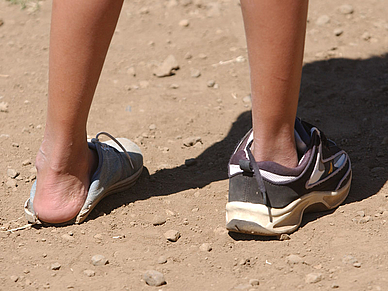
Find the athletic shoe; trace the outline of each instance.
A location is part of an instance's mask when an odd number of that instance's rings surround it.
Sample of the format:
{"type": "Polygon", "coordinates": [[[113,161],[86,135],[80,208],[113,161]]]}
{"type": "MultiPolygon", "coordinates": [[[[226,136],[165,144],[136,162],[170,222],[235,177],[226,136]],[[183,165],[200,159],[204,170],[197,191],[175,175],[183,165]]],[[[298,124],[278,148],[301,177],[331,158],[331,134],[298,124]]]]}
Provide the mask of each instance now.
{"type": "Polygon", "coordinates": [[[294,168],[288,168],[273,162],[256,162],[250,149],[253,139],[253,131],[249,131],[238,145],[232,155],[228,165],[229,177],[229,198],[226,207],[226,226],[229,231],[270,236],[293,232],[299,227],[305,210],[318,211],[332,209],[340,205],[346,198],[349,193],[352,175],[350,159],[347,153],[339,148],[333,141],[327,139],[323,133],[314,126],[296,118],[295,129],[296,148],[300,157],[298,166],[294,168]]]}
{"type": "MultiPolygon", "coordinates": [[[[88,194],[84,204],[77,216],[73,219],[67,222],[58,225],[74,223],[78,224],[84,221],[94,208],[101,200],[109,195],[126,190],[132,186],[140,176],[143,168],[143,157],[139,148],[135,143],[125,138],[116,138],[105,132],[101,132],[88,143],[89,148],[96,151],[99,159],[97,168],[91,179],[91,183],[89,187],[88,194]],[[111,140],[104,142],[99,142],[98,136],[102,134],[109,136],[111,140]]],[[[30,193],[30,197],[25,203],[24,209],[27,220],[33,224],[49,224],[39,220],[34,211],[33,202],[36,190],[36,181],[32,187],[30,193]]]]}

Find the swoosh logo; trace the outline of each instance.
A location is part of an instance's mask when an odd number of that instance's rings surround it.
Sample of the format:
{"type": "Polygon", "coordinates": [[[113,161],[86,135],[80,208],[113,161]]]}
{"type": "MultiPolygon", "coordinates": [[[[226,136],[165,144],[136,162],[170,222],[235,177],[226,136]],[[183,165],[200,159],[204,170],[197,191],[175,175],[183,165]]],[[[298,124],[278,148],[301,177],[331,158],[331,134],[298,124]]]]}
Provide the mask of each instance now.
{"type": "Polygon", "coordinates": [[[321,147],[319,147],[319,151],[317,155],[317,159],[312,173],[308,182],[308,184],[309,186],[319,181],[320,177],[321,178],[325,171],[325,167],[321,160],[321,147]]]}

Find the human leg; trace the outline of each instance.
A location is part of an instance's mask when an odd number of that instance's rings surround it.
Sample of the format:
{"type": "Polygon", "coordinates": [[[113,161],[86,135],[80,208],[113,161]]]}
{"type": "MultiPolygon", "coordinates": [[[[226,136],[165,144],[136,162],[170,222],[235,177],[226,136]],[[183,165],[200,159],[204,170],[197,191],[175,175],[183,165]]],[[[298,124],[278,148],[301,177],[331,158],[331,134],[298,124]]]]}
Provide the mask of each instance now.
{"type": "Polygon", "coordinates": [[[96,153],[88,148],[86,137],[86,123],[94,93],[111,39],[118,19],[123,0],[83,1],[70,0],[66,1],[54,0],[53,4],[50,40],[49,90],[47,118],[44,139],[37,155],[36,162],[37,172],[37,184],[34,205],[35,212],[42,221],[56,223],[67,221],[75,216],[81,208],[85,200],[90,182],[90,177],[97,165],[96,153]]]}
{"type": "Polygon", "coordinates": [[[247,41],[250,69],[252,97],[252,112],[254,141],[253,146],[253,153],[257,161],[273,161],[289,167],[297,166],[297,156],[294,138],[294,124],[296,115],[301,77],[307,12],[308,0],[297,1],[293,0],[241,0],[241,4],[243,15],[247,41]]]}

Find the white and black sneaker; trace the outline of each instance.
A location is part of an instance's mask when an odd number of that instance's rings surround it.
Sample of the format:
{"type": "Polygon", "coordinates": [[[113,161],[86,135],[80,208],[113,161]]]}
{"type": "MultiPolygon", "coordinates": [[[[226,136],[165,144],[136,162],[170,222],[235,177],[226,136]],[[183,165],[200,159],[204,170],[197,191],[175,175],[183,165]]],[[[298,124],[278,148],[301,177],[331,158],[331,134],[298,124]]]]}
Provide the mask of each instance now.
{"type": "Polygon", "coordinates": [[[335,143],[327,139],[323,133],[312,125],[297,119],[295,123],[295,136],[298,153],[300,158],[297,168],[288,168],[274,162],[256,162],[250,150],[253,138],[252,129],[247,133],[236,148],[230,159],[228,167],[229,177],[229,198],[226,207],[226,226],[229,231],[270,236],[293,232],[299,227],[304,212],[307,208],[317,211],[332,209],[340,205],[345,199],[349,193],[352,175],[350,159],[347,153],[339,148],[335,143]]]}

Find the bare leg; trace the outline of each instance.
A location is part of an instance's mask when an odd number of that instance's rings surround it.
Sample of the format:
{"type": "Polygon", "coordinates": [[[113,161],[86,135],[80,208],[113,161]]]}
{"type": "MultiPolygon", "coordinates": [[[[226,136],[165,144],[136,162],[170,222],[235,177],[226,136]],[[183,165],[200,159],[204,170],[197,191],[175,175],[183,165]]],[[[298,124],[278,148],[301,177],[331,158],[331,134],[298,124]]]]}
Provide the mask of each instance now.
{"type": "Polygon", "coordinates": [[[119,0],[68,0],[64,1],[54,0],[53,5],[50,41],[49,90],[48,109],[46,127],[43,141],[36,158],[37,176],[37,189],[34,201],[34,209],[39,219],[46,222],[57,223],[72,219],[80,210],[86,198],[90,182],[91,175],[95,170],[97,162],[96,154],[88,148],[86,140],[86,124],[92,100],[105,58],[119,15],[123,1],[119,0]]]}
{"type": "Polygon", "coordinates": [[[241,0],[242,9],[245,27],[251,73],[252,107],[254,138],[253,153],[257,161],[273,161],[289,167],[297,166],[297,156],[294,138],[294,125],[297,108],[301,77],[308,4],[308,0],[241,0]]]}

